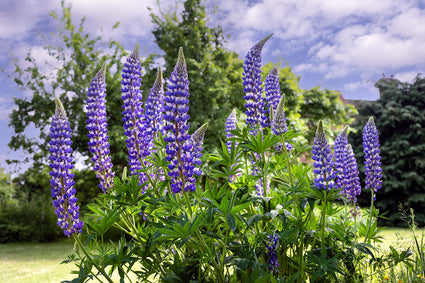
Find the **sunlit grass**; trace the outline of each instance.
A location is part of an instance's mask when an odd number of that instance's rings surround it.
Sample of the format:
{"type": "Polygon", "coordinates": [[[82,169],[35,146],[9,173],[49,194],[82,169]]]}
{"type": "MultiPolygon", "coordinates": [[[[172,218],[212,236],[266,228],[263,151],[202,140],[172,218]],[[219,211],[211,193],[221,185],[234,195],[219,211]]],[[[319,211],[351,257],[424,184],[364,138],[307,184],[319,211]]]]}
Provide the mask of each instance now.
{"type": "Polygon", "coordinates": [[[0,282],[38,283],[60,282],[63,280],[69,280],[75,277],[69,273],[73,270],[73,265],[60,264],[73,250],[73,239],[69,239],[52,243],[22,243],[0,244],[0,282]]]}
{"type": "MultiPolygon", "coordinates": [[[[402,248],[406,249],[409,248],[414,249],[414,245],[415,245],[412,231],[406,228],[390,228],[384,227],[380,234],[383,238],[383,242],[376,245],[383,250],[388,250],[390,245],[396,248],[402,248]]],[[[425,229],[417,229],[415,233],[419,241],[424,233],[425,236],[425,229]]]]}
{"type": "MultiPolygon", "coordinates": [[[[72,264],[60,264],[73,250],[73,239],[69,239],[53,243],[24,243],[0,244],[0,282],[39,283],[59,282],[76,278],[70,272],[76,267],[72,264]]],[[[383,238],[383,242],[377,245],[382,252],[388,251],[390,245],[400,249],[414,248],[413,234],[408,228],[384,228],[380,234],[383,238]]],[[[425,231],[424,229],[418,229],[416,235],[420,238],[425,231]]],[[[119,278],[117,274],[114,278],[114,282],[119,282],[119,278]]]]}
{"type": "MultiPolygon", "coordinates": [[[[76,270],[74,263],[66,264],[61,264],[73,251],[74,243],[73,239],[66,239],[61,241],[52,243],[22,243],[0,244],[0,283],[57,283],[62,281],[75,279],[76,275],[71,274],[71,271],[76,270]]],[[[112,278],[114,282],[119,282],[119,275],[115,271],[112,278]]],[[[130,275],[130,279],[135,279],[134,275],[130,275]]],[[[98,282],[96,279],[92,282],[98,282]]]]}

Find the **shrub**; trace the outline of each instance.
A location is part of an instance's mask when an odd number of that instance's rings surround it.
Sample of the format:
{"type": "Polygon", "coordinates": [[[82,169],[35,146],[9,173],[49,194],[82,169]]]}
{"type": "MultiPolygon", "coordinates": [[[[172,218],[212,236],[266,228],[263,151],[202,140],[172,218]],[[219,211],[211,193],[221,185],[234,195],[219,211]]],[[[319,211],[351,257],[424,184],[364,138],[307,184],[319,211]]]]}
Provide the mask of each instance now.
{"type": "Polygon", "coordinates": [[[0,243],[15,242],[50,242],[63,237],[61,231],[57,225],[57,219],[54,213],[53,207],[51,205],[51,200],[46,198],[45,196],[41,196],[35,197],[28,201],[27,197],[17,199],[15,198],[13,202],[9,202],[0,208],[0,243]]]}

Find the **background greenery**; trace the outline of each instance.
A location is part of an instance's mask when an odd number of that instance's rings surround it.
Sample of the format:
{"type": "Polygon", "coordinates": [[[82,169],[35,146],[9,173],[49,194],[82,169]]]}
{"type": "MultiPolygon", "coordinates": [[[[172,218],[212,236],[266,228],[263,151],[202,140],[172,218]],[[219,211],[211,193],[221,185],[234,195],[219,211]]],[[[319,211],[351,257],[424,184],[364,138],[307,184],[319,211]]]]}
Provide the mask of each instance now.
{"type": "MultiPolygon", "coordinates": [[[[389,211],[387,215],[389,222],[385,220],[386,225],[401,225],[403,222],[398,211],[401,204],[402,209],[413,208],[419,225],[423,226],[425,222],[425,106],[425,79],[419,77],[412,83],[404,83],[392,78],[382,78],[375,84],[380,92],[380,98],[376,101],[364,102],[358,106],[359,114],[352,126],[358,131],[349,135],[358,160],[362,160],[363,156],[361,144],[362,130],[369,116],[373,116],[380,135],[383,176],[383,184],[382,189],[378,191],[376,205],[382,212],[389,211]]],[[[362,192],[361,202],[367,204],[368,192],[362,192]]],[[[361,172],[364,173],[364,169],[361,165],[361,172]]]]}

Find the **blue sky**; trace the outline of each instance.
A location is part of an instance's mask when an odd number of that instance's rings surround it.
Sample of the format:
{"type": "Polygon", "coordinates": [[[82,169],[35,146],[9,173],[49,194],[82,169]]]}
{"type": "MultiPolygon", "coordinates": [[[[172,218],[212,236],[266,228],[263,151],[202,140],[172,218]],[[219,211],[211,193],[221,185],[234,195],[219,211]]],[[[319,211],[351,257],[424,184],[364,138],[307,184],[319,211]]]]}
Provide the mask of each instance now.
{"type": "MultiPolygon", "coordinates": [[[[372,100],[377,99],[379,95],[377,89],[372,85],[384,74],[388,77],[392,75],[399,80],[410,82],[420,73],[425,73],[425,6],[421,0],[263,0],[256,1],[239,0],[208,0],[207,5],[210,25],[222,25],[224,33],[230,35],[224,47],[239,53],[242,59],[253,44],[270,33],[275,33],[263,50],[263,63],[281,61],[284,66],[288,62],[295,74],[301,77],[300,83],[301,89],[308,89],[320,85],[325,88],[341,91],[345,98],[372,100]]],[[[60,0],[1,0],[0,5],[0,67],[6,72],[0,72],[0,154],[0,167],[7,167],[5,162],[7,158],[23,158],[22,153],[10,151],[7,146],[12,132],[8,127],[8,116],[14,107],[13,97],[29,97],[33,94],[18,89],[6,74],[13,69],[12,53],[17,60],[22,62],[30,47],[37,62],[47,61],[53,67],[57,67],[43,48],[44,43],[39,34],[57,30],[56,22],[49,19],[48,13],[54,9],[60,14],[60,0]]],[[[140,44],[143,56],[157,50],[151,32],[153,26],[150,20],[148,6],[155,12],[175,8],[182,11],[182,1],[162,0],[159,8],[155,0],[71,0],[73,17],[77,22],[83,15],[87,17],[86,30],[92,34],[118,40],[130,51],[138,41],[140,44]],[[111,28],[117,20],[121,24],[115,31],[111,28]]],[[[47,74],[51,71],[48,66],[41,70],[47,74]]]]}

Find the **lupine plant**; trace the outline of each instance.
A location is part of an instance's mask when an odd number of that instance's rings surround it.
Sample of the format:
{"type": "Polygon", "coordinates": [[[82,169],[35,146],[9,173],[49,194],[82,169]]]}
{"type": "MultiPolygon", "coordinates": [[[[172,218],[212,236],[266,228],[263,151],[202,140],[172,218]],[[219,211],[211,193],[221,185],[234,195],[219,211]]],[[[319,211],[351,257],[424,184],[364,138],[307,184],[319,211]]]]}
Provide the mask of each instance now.
{"type": "MultiPolygon", "coordinates": [[[[176,65],[169,78],[166,92],[163,97],[161,70],[144,106],[140,86],[140,63],[138,47],[129,55],[123,71],[122,89],[124,133],[127,139],[130,172],[117,172],[113,183],[108,181],[113,173],[99,174],[102,191],[95,203],[88,205],[89,212],[80,221],[72,173],[71,134],[65,110],[58,100],[51,128],[52,195],[59,225],[67,236],[73,236],[76,242],[75,254],[69,256],[67,262],[74,262],[78,268],[76,282],[85,282],[91,279],[112,282],[112,275],[120,276],[120,282],[361,282],[377,280],[378,269],[385,269],[409,260],[410,253],[393,251],[385,257],[387,264],[375,256],[372,245],[376,240],[371,218],[359,216],[354,222],[343,206],[349,201],[353,202],[360,191],[357,165],[351,146],[346,143],[347,130],[342,131],[333,149],[325,134],[323,121],[319,121],[313,146],[299,143],[296,138],[300,134],[288,128],[285,117],[284,96],[280,95],[278,104],[271,98],[277,74],[271,72],[266,84],[266,94],[262,91],[260,64],[261,50],[270,35],[248,51],[244,73],[247,125],[241,129],[236,128],[236,110],[231,112],[223,129],[226,133],[226,139],[216,151],[206,157],[202,155],[203,139],[208,123],[190,134],[189,99],[189,83],[183,50],[179,50],[176,65]],[[108,238],[108,232],[112,227],[120,232],[120,239],[108,238]],[[312,162],[300,162],[312,150],[312,162]],[[268,190],[261,194],[257,194],[258,183],[268,190]],[[204,159],[210,165],[200,168],[204,159]],[[287,146],[279,148],[279,143],[287,146]]],[[[87,103],[89,137],[96,140],[88,143],[95,155],[94,162],[108,159],[106,132],[106,122],[104,118],[104,84],[102,80],[105,70],[104,66],[89,87],[87,103]]],[[[381,186],[378,133],[371,119],[365,128],[365,154],[367,169],[367,188],[374,194],[381,186]]]]}
{"type": "Polygon", "coordinates": [[[278,70],[275,66],[270,72],[265,81],[265,92],[267,104],[266,106],[269,110],[272,106],[274,108],[272,109],[277,109],[281,96],[279,81],[278,70]]]}
{"type": "Polygon", "coordinates": [[[143,158],[149,155],[149,139],[145,138],[145,123],[143,113],[143,97],[140,89],[141,85],[141,65],[139,55],[139,47],[138,45],[128,57],[123,69],[121,86],[123,105],[122,104],[123,112],[124,134],[127,138],[126,143],[128,151],[130,171],[132,175],[138,175],[140,179],[140,182],[144,182],[147,176],[139,171],[143,169],[143,158]]]}
{"type": "Polygon", "coordinates": [[[106,65],[104,64],[101,69],[96,75],[92,81],[87,94],[88,97],[86,102],[87,118],[87,125],[86,127],[89,132],[88,137],[90,139],[88,144],[90,152],[93,154],[92,160],[95,164],[93,169],[96,173],[96,175],[100,180],[99,186],[105,193],[109,188],[113,187],[113,183],[115,174],[112,170],[113,165],[112,165],[111,161],[107,131],[106,114],[106,88],[105,79],[106,65]]]}
{"type": "Polygon", "coordinates": [[[49,142],[51,155],[49,159],[51,162],[50,166],[52,170],[50,173],[51,177],[50,181],[54,207],[56,208],[55,212],[58,218],[58,226],[64,230],[64,234],[69,237],[74,234],[82,232],[83,223],[79,218],[79,206],[77,205],[76,190],[74,187],[75,183],[73,180],[74,174],[70,172],[73,169],[72,144],[71,138],[72,134],[67,116],[62,104],[58,98],[55,98],[56,110],[52,120],[52,124],[50,130],[50,135],[51,141],[49,142]]]}
{"type": "Polygon", "coordinates": [[[247,117],[246,121],[248,126],[254,131],[257,127],[265,127],[269,124],[267,114],[266,101],[263,95],[263,91],[261,79],[261,52],[265,44],[271,36],[271,34],[254,45],[249,51],[245,58],[243,68],[243,82],[246,104],[245,103],[247,117]]]}

